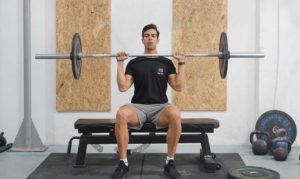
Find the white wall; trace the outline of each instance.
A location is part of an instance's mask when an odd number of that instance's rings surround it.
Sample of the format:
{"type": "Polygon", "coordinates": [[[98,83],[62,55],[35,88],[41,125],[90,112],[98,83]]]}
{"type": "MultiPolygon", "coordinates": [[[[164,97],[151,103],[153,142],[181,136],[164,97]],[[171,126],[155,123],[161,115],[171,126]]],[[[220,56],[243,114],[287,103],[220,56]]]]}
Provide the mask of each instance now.
{"type": "Polygon", "coordinates": [[[8,1],[0,1],[0,69],[0,132],[3,131],[9,140],[13,140],[13,138],[16,134],[21,123],[23,118],[23,50],[23,45],[22,8],[22,1],[18,0],[12,0],[8,1]]]}
{"type": "MultiPolygon", "coordinates": [[[[299,81],[300,71],[300,64],[299,60],[300,56],[299,48],[300,32],[300,2],[296,0],[265,0],[263,1],[259,1],[260,11],[261,16],[260,19],[260,47],[265,50],[267,56],[265,60],[260,61],[258,65],[259,70],[259,74],[257,82],[259,87],[258,89],[259,103],[259,113],[263,113],[267,110],[274,109],[279,109],[288,113],[295,121],[298,127],[300,123],[299,117],[300,113],[298,109],[300,105],[300,85],[299,81]]],[[[300,139],[298,136],[294,144],[295,145],[299,146],[300,139]]]]}
{"type": "MultiPolygon", "coordinates": [[[[290,52],[291,48],[284,44],[289,43],[288,39],[292,41],[296,47],[296,38],[299,38],[299,23],[295,26],[294,21],[299,22],[298,18],[289,19],[292,12],[297,17],[296,0],[281,1],[277,0],[254,1],[250,0],[228,0],[228,37],[230,50],[235,52],[256,51],[263,49],[266,53],[266,58],[262,60],[253,59],[249,60],[243,59],[230,59],[227,80],[228,85],[227,112],[183,112],[182,117],[211,117],[220,120],[220,126],[210,138],[212,144],[226,144],[230,145],[248,144],[249,134],[253,129],[257,119],[261,113],[274,108],[281,109],[287,112],[296,120],[299,115],[297,108],[299,101],[299,87],[296,76],[299,72],[297,66],[293,65],[300,53],[295,51],[290,52]],[[277,70],[278,62],[285,64],[281,59],[291,59],[288,66],[284,65],[277,70]],[[289,38],[289,34],[294,34],[293,38],[289,38]],[[286,79],[293,80],[289,84],[286,79]],[[280,39],[280,51],[278,45],[280,39]]],[[[32,6],[32,119],[36,126],[42,140],[46,144],[66,144],[69,138],[77,134],[73,127],[74,121],[80,117],[105,118],[109,117],[113,118],[118,107],[130,101],[132,90],[125,93],[118,92],[116,84],[116,62],[112,59],[111,82],[112,101],[111,112],[59,113],[55,112],[55,62],[50,60],[44,61],[34,60],[34,53],[52,53],[56,52],[55,41],[56,37],[55,24],[55,0],[31,0],[32,6]]],[[[172,41],[172,1],[168,0],[111,0],[111,11],[111,35],[112,53],[122,50],[130,52],[142,52],[143,48],[140,40],[141,36],[141,29],[145,24],[152,23],[157,24],[161,32],[161,41],[159,47],[159,53],[170,53],[172,41]]],[[[12,2],[20,6],[20,1],[1,2],[1,30],[0,37],[5,39],[6,44],[15,43],[11,46],[7,46],[4,54],[2,46],[0,67],[1,71],[0,81],[1,86],[0,93],[1,99],[0,106],[1,112],[0,129],[8,133],[7,138],[13,142],[22,119],[22,87],[21,78],[23,65],[22,56],[16,53],[8,60],[9,54],[15,51],[22,54],[22,50],[18,45],[22,39],[19,31],[15,31],[21,24],[20,19],[15,21],[20,15],[15,6],[10,6],[12,2]],[[12,24],[11,26],[6,26],[7,30],[2,33],[2,24],[12,24]],[[14,40],[7,38],[10,34],[18,37],[14,40]],[[10,79],[4,77],[8,72],[12,73],[10,79]],[[7,15],[11,18],[3,18],[7,15]]],[[[167,91],[170,100],[172,91],[167,91]]]]}

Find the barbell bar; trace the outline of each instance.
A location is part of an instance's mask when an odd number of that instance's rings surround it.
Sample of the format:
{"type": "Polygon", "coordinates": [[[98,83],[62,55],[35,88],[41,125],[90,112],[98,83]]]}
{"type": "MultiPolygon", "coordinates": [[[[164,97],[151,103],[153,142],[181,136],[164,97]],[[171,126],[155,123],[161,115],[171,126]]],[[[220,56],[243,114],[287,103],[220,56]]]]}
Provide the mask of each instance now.
{"type": "MultiPolygon", "coordinates": [[[[70,53],[54,54],[36,54],[34,59],[70,59],[72,63],[72,69],[73,75],[75,79],[79,79],[81,71],[82,63],[82,58],[108,58],[117,57],[117,54],[83,54],[82,49],[80,37],[79,33],[74,33],[72,41],[72,50],[70,53]]],[[[185,57],[193,57],[197,58],[210,57],[217,57],[219,60],[219,68],[220,74],[223,79],[227,77],[228,61],[231,58],[264,58],[264,52],[230,52],[228,49],[228,42],[226,33],[222,32],[220,37],[219,46],[219,52],[213,53],[208,53],[188,54],[184,54],[185,57]]],[[[161,56],[166,57],[172,57],[172,54],[129,54],[128,57],[157,57],[161,56]]]]}
{"type": "MultiPolygon", "coordinates": [[[[231,51],[230,56],[230,58],[262,58],[264,57],[264,53],[259,52],[257,53],[249,53],[245,52],[233,53],[231,51]]],[[[38,59],[71,59],[70,54],[66,53],[62,53],[64,54],[36,54],[35,58],[38,59]]],[[[78,53],[78,57],[81,58],[110,58],[117,57],[117,54],[88,54],[78,53]]],[[[128,54],[128,57],[161,57],[159,56],[168,57],[173,57],[173,55],[171,54],[128,54]]],[[[220,53],[211,53],[203,54],[205,53],[197,54],[184,54],[185,57],[217,57],[222,56],[222,53],[218,52],[220,53]]]]}

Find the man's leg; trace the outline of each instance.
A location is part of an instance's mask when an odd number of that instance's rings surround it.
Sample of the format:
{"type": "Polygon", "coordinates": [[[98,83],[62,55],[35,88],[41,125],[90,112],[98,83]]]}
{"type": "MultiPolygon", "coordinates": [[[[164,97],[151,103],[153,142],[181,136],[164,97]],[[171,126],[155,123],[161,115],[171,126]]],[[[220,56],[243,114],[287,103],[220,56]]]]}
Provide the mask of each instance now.
{"type": "Polygon", "coordinates": [[[127,148],[129,140],[128,127],[129,126],[135,126],[139,125],[139,121],[136,112],[131,108],[127,106],[122,106],[117,112],[116,116],[115,133],[116,139],[117,141],[120,160],[118,167],[115,170],[111,178],[114,179],[122,179],[123,177],[129,170],[127,159],[127,148]]]}
{"type": "Polygon", "coordinates": [[[174,157],[174,156],[176,152],[177,145],[179,141],[181,132],[181,114],[180,112],[175,106],[169,105],[170,106],[166,106],[164,110],[162,111],[158,120],[158,126],[164,127],[168,127],[167,136],[168,153],[168,157],[174,157]]]}
{"type": "Polygon", "coordinates": [[[179,110],[174,106],[167,106],[161,113],[157,124],[160,126],[168,127],[167,136],[168,153],[166,163],[164,167],[164,171],[165,175],[166,175],[173,179],[179,179],[181,175],[180,174],[177,170],[175,165],[174,158],[176,151],[177,145],[179,141],[182,128],[181,127],[181,115],[179,110]]]}
{"type": "Polygon", "coordinates": [[[135,111],[130,107],[126,106],[122,106],[117,112],[116,116],[115,133],[116,138],[118,146],[119,155],[120,159],[127,158],[127,148],[129,141],[128,126],[137,126],[141,125],[139,123],[138,117],[135,111]]]}

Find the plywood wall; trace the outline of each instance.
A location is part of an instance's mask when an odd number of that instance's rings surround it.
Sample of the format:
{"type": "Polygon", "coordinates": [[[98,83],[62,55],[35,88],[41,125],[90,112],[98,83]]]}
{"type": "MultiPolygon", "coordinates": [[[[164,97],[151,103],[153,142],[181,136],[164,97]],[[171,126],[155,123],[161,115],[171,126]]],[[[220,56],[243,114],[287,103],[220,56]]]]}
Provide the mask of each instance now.
{"type": "MultiPolygon", "coordinates": [[[[217,52],[219,47],[219,39],[221,32],[227,30],[227,0],[173,0],[173,52],[192,53],[217,52]]],[[[204,58],[200,59],[192,58],[188,58],[186,65],[186,89],[182,92],[173,92],[173,103],[182,110],[200,111],[221,111],[226,110],[227,93],[226,80],[220,78],[218,63],[218,58],[204,58]]]]}
{"type": "MultiPolygon", "coordinates": [[[[57,53],[65,52],[69,53],[71,50],[71,42],[73,34],[77,32],[80,33],[82,45],[82,49],[84,53],[110,53],[110,19],[111,21],[110,12],[110,0],[56,0],[56,13],[57,53]]],[[[61,60],[57,61],[56,69],[56,105],[57,111],[110,111],[110,103],[111,99],[110,86],[110,59],[95,59],[93,60],[83,60],[80,80],[73,79],[70,60],[61,60]]]]}

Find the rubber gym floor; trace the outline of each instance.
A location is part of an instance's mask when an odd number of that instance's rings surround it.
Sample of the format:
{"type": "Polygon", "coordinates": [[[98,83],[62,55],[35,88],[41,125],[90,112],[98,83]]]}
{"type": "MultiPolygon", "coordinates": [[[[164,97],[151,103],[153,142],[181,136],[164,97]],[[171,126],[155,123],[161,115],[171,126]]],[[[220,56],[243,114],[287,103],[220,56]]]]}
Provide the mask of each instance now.
{"type": "MultiPolygon", "coordinates": [[[[271,169],[276,171],[280,173],[281,179],[299,179],[300,175],[300,163],[299,159],[300,149],[299,147],[293,147],[286,161],[283,162],[275,161],[271,155],[257,156],[254,155],[251,150],[251,146],[219,146],[211,145],[212,152],[217,153],[238,153],[241,157],[247,166],[257,166],[271,169]]],[[[48,149],[44,152],[8,152],[0,153],[0,179],[20,179],[27,178],[47,157],[51,153],[66,153],[67,149],[67,145],[54,145],[52,146],[48,146],[48,149]]],[[[177,151],[179,153],[198,153],[199,151],[200,145],[194,144],[179,144],[177,151]]],[[[166,148],[165,144],[152,144],[144,153],[166,153],[166,148]]],[[[104,145],[104,149],[103,153],[113,153],[116,145],[104,145]]],[[[88,153],[97,153],[97,151],[90,146],[88,146],[88,153]]],[[[72,153],[76,153],[78,147],[74,145],[72,148],[72,153]]],[[[129,147],[135,147],[133,144],[129,147]]]]}

